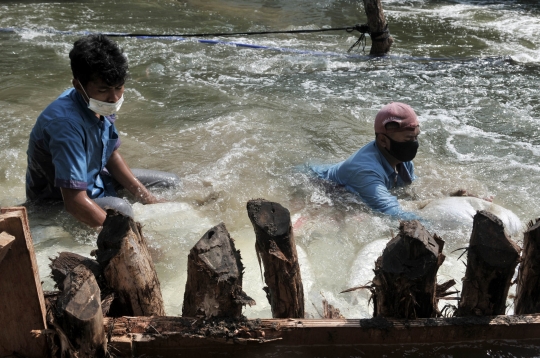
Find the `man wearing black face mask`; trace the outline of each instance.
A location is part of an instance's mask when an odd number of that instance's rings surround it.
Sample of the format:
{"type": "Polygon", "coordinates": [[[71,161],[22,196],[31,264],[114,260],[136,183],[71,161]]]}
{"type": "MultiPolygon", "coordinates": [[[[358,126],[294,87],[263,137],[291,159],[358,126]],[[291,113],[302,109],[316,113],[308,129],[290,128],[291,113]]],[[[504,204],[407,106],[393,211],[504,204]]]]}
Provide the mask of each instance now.
{"type": "Polygon", "coordinates": [[[414,174],[414,167],[412,160],[416,155],[419,146],[417,138],[420,132],[418,119],[413,109],[407,104],[396,102],[392,102],[381,109],[376,116],[374,126],[376,136],[375,141],[367,144],[344,161],[331,166],[315,166],[311,168],[320,177],[345,186],[347,190],[357,194],[368,206],[374,210],[406,220],[419,218],[416,214],[402,210],[396,198],[388,190],[409,184],[416,178],[414,174]]]}

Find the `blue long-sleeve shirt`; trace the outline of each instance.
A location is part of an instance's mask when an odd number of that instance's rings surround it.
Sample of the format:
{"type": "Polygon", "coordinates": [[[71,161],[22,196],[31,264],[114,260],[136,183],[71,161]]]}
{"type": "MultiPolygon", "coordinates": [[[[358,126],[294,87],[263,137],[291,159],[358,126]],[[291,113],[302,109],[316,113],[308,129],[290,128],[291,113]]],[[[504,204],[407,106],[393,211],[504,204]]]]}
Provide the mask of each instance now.
{"type": "Polygon", "coordinates": [[[416,178],[412,161],[398,164],[396,172],[383,155],[374,141],[364,146],[344,161],[333,165],[323,165],[311,166],[311,168],[320,178],[332,181],[344,186],[349,191],[358,195],[364,203],[374,210],[405,220],[420,219],[415,213],[403,211],[396,197],[392,195],[389,190],[409,184],[416,178]]]}

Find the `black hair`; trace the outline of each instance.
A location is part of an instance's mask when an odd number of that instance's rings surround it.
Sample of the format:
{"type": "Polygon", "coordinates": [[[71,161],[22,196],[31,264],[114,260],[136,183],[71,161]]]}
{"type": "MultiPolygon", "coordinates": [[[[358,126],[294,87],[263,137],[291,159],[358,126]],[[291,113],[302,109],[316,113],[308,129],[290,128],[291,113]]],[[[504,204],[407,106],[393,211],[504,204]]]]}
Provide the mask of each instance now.
{"type": "Polygon", "coordinates": [[[69,54],[73,76],[84,86],[91,80],[102,79],[108,86],[113,86],[124,83],[128,76],[128,62],[123,52],[114,41],[110,40],[106,35],[88,35],[77,40],[69,54]]]}

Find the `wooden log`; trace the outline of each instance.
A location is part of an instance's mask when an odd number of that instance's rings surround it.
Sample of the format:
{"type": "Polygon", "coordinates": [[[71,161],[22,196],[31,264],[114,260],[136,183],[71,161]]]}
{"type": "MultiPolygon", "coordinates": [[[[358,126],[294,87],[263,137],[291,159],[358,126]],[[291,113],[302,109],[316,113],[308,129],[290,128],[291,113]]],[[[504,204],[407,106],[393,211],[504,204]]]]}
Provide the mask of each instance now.
{"type": "Polygon", "coordinates": [[[304,318],[304,296],[303,287],[289,211],[278,203],[270,202],[263,199],[256,199],[248,201],[247,206],[248,215],[253,225],[256,236],[256,242],[255,246],[259,261],[263,263],[264,269],[264,277],[267,287],[264,288],[271,306],[272,316],[276,318],[304,318]]]}
{"type": "Polygon", "coordinates": [[[206,232],[190,251],[188,258],[187,280],[185,288],[182,316],[187,317],[193,317],[202,316],[207,318],[218,317],[241,318],[243,305],[254,305],[255,301],[246,295],[242,290],[243,267],[241,260],[240,252],[236,248],[227,230],[223,222],[206,232]]]}
{"type": "Polygon", "coordinates": [[[103,289],[102,272],[101,267],[97,261],[78,254],[67,252],[60,252],[57,257],[51,259],[50,267],[51,269],[51,276],[55,282],[55,286],[60,290],[63,290],[63,283],[68,274],[76,267],[81,264],[90,270],[94,275],[101,289],[103,289]]]}
{"type": "Polygon", "coordinates": [[[394,41],[389,32],[388,27],[382,7],[381,0],[363,0],[372,42],[372,46],[370,51],[370,55],[379,56],[384,55],[388,53],[393,42],[394,41]]]}
{"type": "Polygon", "coordinates": [[[479,345],[485,352],[492,348],[496,352],[501,352],[506,341],[507,346],[522,349],[527,345],[538,345],[540,328],[540,315],[520,316],[462,317],[403,320],[379,318],[365,319],[266,319],[248,320],[243,327],[238,327],[227,330],[205,330],[197,320],[180,317],[126,317],[105,319],[105,326],[111,337],[110,346],[119,347],[127,357],[142,356],[178,357],[180,356],[213,357],[217,355],[242,357],[271,356],[313,356],[358,356],[360,350],[363,356],[395,356],[405,350],[409,351],[414,347],[422,346],[421,352],[432,352],[437,355],[451,347],[459,346],[458,352],[462,352],[464,344],[475,352],[474,347],[479,345]],[[242,328],[251,328],[248,333],[252,338],[241,338],[240,333],[246,332],[242,328]]]}
{"type": "Polygon", "coordinates": [[[389,242],[381,255],[376,262],[372,293],[374,304],[374,317],[387,317],[411,319],[437,317],[439,313],[437,306],[437,288],[436,277],[438,269],[446,257],[442,253],[445,242],[436,235],[431,235],[417,220],[400,222],[398,235],[389,242]]]}
{"type": "Polygon", "coordinates": [[[527,230],[524,234],[523,249],[520,267],[517,280],[516,297],[514,303],[514,310],[515,314],[540,313],[540,219],[536,219],[536,223],[530,222],[527,230]]]}
{"type": "Polygon", "coordinates": [[[46,329],[46,312],[44,298],[35,255],[25,207],[18,207],[14,208],[1,208],[0,213],[0,232],[4,232],[14,237],[10,251],[0,263],[0,357],[14,354],[26,357],[47,357],[49,353],[46,337],[42,335],[38,337],[32,337],[31,330],[40,331],[46,329]]]}
{"type": "Polygon", "coordinates": [[[12,244],[15,239],[15,237],[11,235],[10,235],[6,232],[1,232],[0,235],[0,264],[6,255],[11,247],[12,244]]]}
{"type": "Polygon", "coordinates": [[[160,285],[153,262],[148,250],[148,246],[140,225],[131,218],[113,210],[107,210],[107,217],[97,240],[98,249],[96,253],[97,260],[103,269],[103,273],[108,286],[114,290],[120,304],[114,315],[147,316],[165,314],[160,285]]]}
{"type": "Polygon", "coordinates": [[[88,357],[105,357],[107,350],[107,341],[103,324],[103,316],[101,308],[100,290],[93,273],[84,265],[80,264],[68,273],[63,284],[64,289],[56,301],[56,313],[55,318],[77,352],[79,358],[88,357]]]}
{"type": "Polygon", "coordinates": [[[464,277],[461,297],[456,314],[460,316],[482,316],[501,315],[505,313],[507,295],[515,269],[519,261],[520,248],[512,241],[504,231],[503,223],[494,215],[485,211],[477,211],[473,221],[473,225],[467,259],[467,269],[464,277]]]}

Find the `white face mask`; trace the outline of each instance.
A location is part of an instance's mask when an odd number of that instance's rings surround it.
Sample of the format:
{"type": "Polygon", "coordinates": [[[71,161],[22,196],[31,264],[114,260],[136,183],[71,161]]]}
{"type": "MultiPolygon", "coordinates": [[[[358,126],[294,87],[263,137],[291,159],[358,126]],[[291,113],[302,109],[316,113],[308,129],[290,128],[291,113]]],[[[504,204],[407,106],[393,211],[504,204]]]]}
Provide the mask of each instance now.
{"type": "Polygon", "coordinates": [[[100,115],[105,116],[109,116],[115,114],[119,111],[124,100],[123,93],[119,100],[115,103],[110,103],[97,100],[89,97],[82,86],[81,87],[86,96],[89,100],[88,104],[88,108],[94,112],[100,115]]]}

